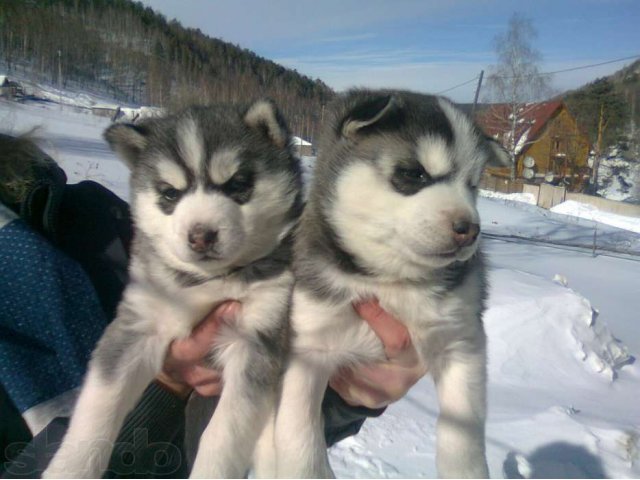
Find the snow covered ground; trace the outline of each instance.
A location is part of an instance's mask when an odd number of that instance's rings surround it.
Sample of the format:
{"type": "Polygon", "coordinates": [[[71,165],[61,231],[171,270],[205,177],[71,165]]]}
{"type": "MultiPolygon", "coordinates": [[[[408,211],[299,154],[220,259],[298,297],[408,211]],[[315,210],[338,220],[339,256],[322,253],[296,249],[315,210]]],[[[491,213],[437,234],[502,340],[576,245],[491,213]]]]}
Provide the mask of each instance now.
{"type": "MultiPolygon", "coordinates": [[[[595,229],[595,222],[602,224],[613,226],[618,228],[640,233],[640,218],[610,213],[603,211],[592,205],[581,203],[572,200],[568,200],[551,208],[550,211],[556,213],[571,216],[580,219],[591,221],[595,229]]],[[[514,193],[508,194],[486,190],[480,190],[481,197],[497,199],[510,202],[519,202],[536,206],[536,200],[534,195],[530,193],[514,193]]]]}
{"type": "MultiPolygon", "coordinates": [[[[485,236],[483,246],[488,255],[491,291],[485,321],[489,342],[489,418],[487,428],[487,456],[493,478],[552,477],[563,478],[640,477],[640,366],[634,361],[640,353],[640,254],[640,234],[598,224],[596,257],[588,247],[593,243],[594,222],[542,210],[532,205],[500,199],[480,198],[479,204],[485,236]],[[621,255],[613,250],[637,255],[621,255]]],[[[438,407],[431,379],[425,378],[380,417],[368,420],[358,435],[345,440],[331,449],[331,461],[339,478],[435,477],[435,425],[438,407]]],[[[50,104],[22,105],[0,101],[0,132],[21,133],[35,126],[42,126],[36,135],[42,139],[42,146],[66,169],[71,183],[87,178],[101,182],[124,198],[128,197],[127,169],[112,154],[100,136],[109,120],[50,104]]],[[[311,168],[311,159],[306,158],[305,165],[311,168]]]]}
{"type": "Polygon", "coordinates": [[[102,132],[110,123],[110,119],[93,115],[88,110],[44,102],[31,102],[24,104],[0,100],[0,132],[17,135],[25,133],[35,128],[31,136],[38,140],[39,145],[61,165],[67,174],[69,183],[75,183],[83,179],[89,179],[102,183],[123,198],[128,199],[129,194],[128,173],[126,166],[115,157],[102,137],[102,132]]]}
{"type": "MultiPolygon", "coordinates": [[[[638,261],[601,256],[594,258],[587,253],[548,246],[485,239],[484,244],[489,260],[490,299],[485,321],[489,343],[489,419],[487,427],[487,455],[492,476],[509,478],[534,477],[558,478],[637,477],[640,473],[639,461],[640,415],[637,400],[640,389],[640,369],[633,361],[640,351],[640,331],[638,314],[640,287],[640,265],[638,261]]],[[[405,399],[390,407],[382,417],[367,421],[359,435],[343,442],[332,449],[332,458],[338,477],[434,477],[434,432],[437,410],[436,396],[430,379],[424,379],[411,390],[405,399]]],[[[480,199],[481,217],[494,233],[503,230],[507,235],[513,226],[500,220],[511,218],[514,212],[522,219],[522,212],[491,200],[480,199]]],[[[532,235],[545,217],[541,217],[532,226],[532,235]]],[[[519,231],[523,234],[528,230],[521,224],[519,231]]]]}
{"type": "Polygon", "coordinates": [[[517,202],[521,202],[533,205],[537,204],[536,196],[531,193],[504,193],[481,189],[479,192],[480,196],[487,198],[492,198],[517,202]]]}
{"type": "Polygon", "coordinates": [[[576,201],[568,200],[551,208],[551,211],[564,214],[587,219],[606,224],[615,226],[624,229],[640,233],[640,218],[621,215],[604,212],[591,205],[580,203],[576,201]]]}

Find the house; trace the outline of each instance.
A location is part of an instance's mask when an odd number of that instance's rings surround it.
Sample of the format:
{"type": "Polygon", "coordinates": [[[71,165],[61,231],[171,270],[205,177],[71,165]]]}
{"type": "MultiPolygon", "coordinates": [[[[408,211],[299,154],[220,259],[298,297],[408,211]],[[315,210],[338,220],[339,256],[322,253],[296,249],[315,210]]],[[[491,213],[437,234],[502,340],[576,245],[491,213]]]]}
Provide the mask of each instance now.
{"type": "MultiPolygon", "coordinates": [[[[545,182],[556,184],[563,183],[573,190],[581,190],[590,174],[588,163],[590,144],[587,134],[577,123],[575,118],[560,99],[546,102],[525,104],[519,108],[516,118],[514,143],[511,139],[512,119],[510,104],[494,104],[486,106],[476,115],[477,122],[486,134],[498,140],[507,147],[515,143],[516,163],[516,178],[524,182],[537,184],[545,182]]],[[[508,180],[512,171],[508,168],[487,168],[486,175],[508,180]]]]}
{"type": "Polygon", "coordinates": [[[299,137],[293,135],[291,142],[293,146],[295,154],[300,157],[303,156],[314,156],[314,151],[313,146],[310,142],[306,141],[299,137]]]}
{"type": "Polygon", "coordinates": [[[0,75],[0,98],[12,98],[24,96],[24,92],[22,86],[18,82],[11,80],[8,76],[4,75],[0,75]]]}
{"type": "Polygon", "coordinates": [[[110,117],[112,122],[118,122],[135,123],[147,118],[152,118],[164,116],[167,112],[165,110],[159,107],[151,107],[147,106],[133,107],[103,105],[96,105],[92,107],[93,113],[100,116],[110,117]]]}
{"type": "Polygon", "coordinates": [[[100,104],[96,104],[91,107],[92,114],[96,115],[109,118],[113,120],[117,117],[120,112],[120,107],[114,105],[100,104]]]}

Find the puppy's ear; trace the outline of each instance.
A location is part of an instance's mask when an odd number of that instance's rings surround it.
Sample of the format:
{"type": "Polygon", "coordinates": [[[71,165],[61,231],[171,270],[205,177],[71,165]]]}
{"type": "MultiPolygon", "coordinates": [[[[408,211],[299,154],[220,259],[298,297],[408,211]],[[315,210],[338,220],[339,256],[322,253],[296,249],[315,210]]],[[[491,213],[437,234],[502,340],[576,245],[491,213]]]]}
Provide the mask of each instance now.
{"type": "Polygon", "coordinates": [[[148,127],[142,124],[137,125],[131,124],[120,123],[109,126],[104,133],[104,137],[112,149],[118,156],[122,158],[130,169],[133,169],[137,163],[141,153],[147,147],[149,131],[148,127]]]}
{"type": "Polygon", "coordinates": [[[493,167],[506,167],[511,166],[512,162],[511,157],[508,151],[497,141],[490,137],[485,136],[485,142],[487,149],[488,156],[486,166],[493,167]]]}
{"type": "Polygon", "coordinates": [[[275,105],[271,100],[263,99],[257,101],[249,107],[244,116],[244,122],[248,127],[258,130],[270,140],[275,145],[280,148],[284,148],[288,144],[289,138],[289,131],[285,121],[275,105]]]}
{"type": "Polygon", "coordinates": [[[399,110],[400,104],[399,99],[392,95],[382,95],[380,96],[365,98],[354,106],[345,116],[339,127],[341,135],[346,138],[353,138],[364,129],[381,123],[389,118],[399,110]]]}

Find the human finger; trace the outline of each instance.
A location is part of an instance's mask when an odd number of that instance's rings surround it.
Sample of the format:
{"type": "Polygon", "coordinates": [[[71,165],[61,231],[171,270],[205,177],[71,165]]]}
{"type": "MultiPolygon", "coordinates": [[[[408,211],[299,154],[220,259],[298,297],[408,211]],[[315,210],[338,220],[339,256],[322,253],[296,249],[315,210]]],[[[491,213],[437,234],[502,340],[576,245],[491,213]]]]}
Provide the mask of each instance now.
{"type": "Polygon", "coordinates": [[[210,352],[212,343],[222,324],[233,321],[240,310],[240,306],[239,302],[229,301],[220,305],[208,315],[193,329],[191,335],[185,338],[174,340],[170,345],[168,355],[169,359],[182,363],[197,362],[201,360],[210,352]]]}
{"type": "Polygon", "coordinates": [[[405,350],[411,346],[411,339],[408,330],[401,322],[382,308],[376,299],[366,301],[354,304],[354,308],[360,317],[364,319],[380,339],[383,344],[387,358],[392,359],[402,354],[405,350]]]}
{"type": "Polygon", "coordinates": [[[186,369],[182,372],[182,377],[184,381],[194,388],[205,385],[209,383],[218,383],[222,382],[222,374],[217,370],[198,365],[194,365],[186,369]]]}
{"type": "Polygon", "coordinates": [[[223,382],[214,382],[194,387],[194,390],[200,395],[204,397],[217,396],[221,395],[223,388],[223,382]]]}

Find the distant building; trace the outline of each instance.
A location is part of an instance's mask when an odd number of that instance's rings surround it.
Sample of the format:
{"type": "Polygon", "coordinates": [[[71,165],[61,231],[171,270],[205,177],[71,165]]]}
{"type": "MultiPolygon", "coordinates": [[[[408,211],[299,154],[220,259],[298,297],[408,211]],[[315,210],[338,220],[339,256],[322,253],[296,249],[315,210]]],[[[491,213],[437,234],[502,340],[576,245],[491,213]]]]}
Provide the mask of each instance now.
{"type": "Polygon", "coordinates": [[[159,107],[140,106],[142,107],[118,107],[118,111],[114,117],[112,117],[112,121],[135,123],[146,118],[160,117],[166,114],[165,110],[159,107]]]}
{"type": "Polygon", "coordinates": [[[92,114],[113,119],[117,116],[120,111],[120,107],[116,105],[96,104],[91,107],[92,114]]]}
{"type": "Polygon", "coordinates": [[[0,98],[12,98],[24,96],[24,92],[23,88],[19,82],[11,80],[8,76],[4,75],[0,75],[0,98]]]}
{"type": "Polygon", "coordinates": [[[314,156],[314,151],[313,146],[310,142],[306,141],[299,137],[293,136],[291,141],[294,148],[294,152],[299,156],[314,156]]]}
{"type": "MultiPolygon", "coordinates": [[[[546,102],[525,104],[518,115],[515,134],[517,178],[528,183],[563,183],[573,190],[580,190],[589,177],[590,169],[587,162],[590,148],[589,138],[562,101],[550,101],[546,102]]],[[[483,107],[476,116],[477,122],[486,134],[496,139],[506,146],[510,143],[511,129],[510,105],[506,104],[494,104],[483,107]]],[[[510,177],[510,168],[487,168],[486,175],[505,179],[510,177]]]]}

